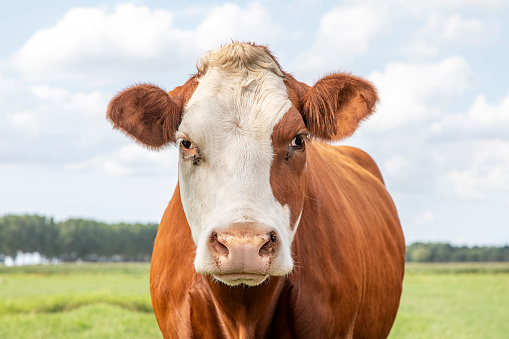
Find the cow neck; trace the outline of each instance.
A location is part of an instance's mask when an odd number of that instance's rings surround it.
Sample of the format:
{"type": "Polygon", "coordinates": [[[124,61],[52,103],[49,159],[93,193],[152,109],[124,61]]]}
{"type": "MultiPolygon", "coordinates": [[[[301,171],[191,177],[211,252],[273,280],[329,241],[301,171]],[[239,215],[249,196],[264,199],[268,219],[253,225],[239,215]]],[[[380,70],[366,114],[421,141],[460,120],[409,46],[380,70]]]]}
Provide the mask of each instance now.
{"type": "Polygon", "coordinates": [[[285,308],[281,304],[281,300],[287,300],[281,296],[288,291],[288,281],[286,277],[270,277],[270,280],[254,287],[238,286],[230,286],[207,279],[208,284],[223,331],[233,338],[254,337],[265,337],[269,332],[273,326],[273,321],[275,317],[275,309],[285,308]]]}

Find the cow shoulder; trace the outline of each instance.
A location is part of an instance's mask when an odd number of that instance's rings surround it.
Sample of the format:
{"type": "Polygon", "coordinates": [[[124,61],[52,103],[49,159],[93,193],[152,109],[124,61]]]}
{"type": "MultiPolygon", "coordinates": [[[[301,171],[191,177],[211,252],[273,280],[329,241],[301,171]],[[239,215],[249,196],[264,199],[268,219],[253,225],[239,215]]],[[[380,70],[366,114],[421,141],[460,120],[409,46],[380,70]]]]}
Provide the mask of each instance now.
{"type": "Polygon", "coordinates": [[[365,152],[357,148],[348,146],[336,146],[335,149],[340,153],[361,167],[369,172],[375,177],[384,185],[384,181],[382,175],[376,163],[371,156],[370,156],[365,152]]]}
{"type": "MultiPolygon", "coordinates": [[[[341,173],[345,176],[347,172],[356,172],[359,176],[367,175],[374,178],[384,186],[384,180],[378,167],[374,160],[365,152],[357,148],[348,146],[335,146],[315,140],[311,143],[321,159],[326,161],[321,165],[330,166],[336,170],[336,175],[341,173]]],[[[314,157],[310,157],[315,161],[319,160],[314,157]]]]}

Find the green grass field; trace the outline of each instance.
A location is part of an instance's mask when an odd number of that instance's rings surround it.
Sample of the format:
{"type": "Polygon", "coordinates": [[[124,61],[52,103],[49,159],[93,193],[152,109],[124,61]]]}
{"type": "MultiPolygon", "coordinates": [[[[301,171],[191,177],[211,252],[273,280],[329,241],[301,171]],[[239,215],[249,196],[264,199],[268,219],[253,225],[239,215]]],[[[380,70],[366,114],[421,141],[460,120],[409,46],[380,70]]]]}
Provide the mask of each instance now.
{"type": "Polygon", "coordinates": [[[407,264],[404,286],[400,309],[395,324],[389,338],[474,338],[509,338],[509,263],[463,263],[461,264],[407,264]]]}
{"type": "MultiPolygon", "coordinates": [[[[149,288],[149,264],[84,264],[78,265],[40,266],[8,268],[0,267],[0,338],[161,338],[151,306],[149,288]]],[[[408,264],[400,310],[390,338],[509,338],[509,263],[497,264],[408,264]]]]}
{"type": "Polygon", "coordinates": [[[161,338],[151,305],[149,287],[149,264],[84,264],[82,265],[67,265],[0,268],[0,338],[152,338],[161,338]]]}

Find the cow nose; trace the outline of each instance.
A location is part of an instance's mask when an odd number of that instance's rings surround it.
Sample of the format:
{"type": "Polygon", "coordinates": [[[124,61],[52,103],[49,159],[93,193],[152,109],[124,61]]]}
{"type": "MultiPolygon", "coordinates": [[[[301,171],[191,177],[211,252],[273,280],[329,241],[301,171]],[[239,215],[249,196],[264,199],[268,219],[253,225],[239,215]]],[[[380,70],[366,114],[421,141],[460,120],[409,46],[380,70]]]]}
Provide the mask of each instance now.
{"type": "Polygon", "coordinates": [[[262,272],[269,268],[270,262],[275,253],[277,242],[277,238],[275,232],[254,232],[232,231],[226,231],[218,233],[212,233],[209,245],[212,254],[217,264],[222,271],[249,272],[262,272]]]}

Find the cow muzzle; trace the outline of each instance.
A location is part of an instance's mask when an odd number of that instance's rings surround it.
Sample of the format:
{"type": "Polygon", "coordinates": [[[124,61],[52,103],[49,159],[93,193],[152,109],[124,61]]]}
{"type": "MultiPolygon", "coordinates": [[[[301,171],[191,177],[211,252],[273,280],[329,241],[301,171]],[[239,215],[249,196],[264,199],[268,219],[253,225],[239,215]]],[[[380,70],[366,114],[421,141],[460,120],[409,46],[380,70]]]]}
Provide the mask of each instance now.
{"type": "Polygon", "coordinates": [[[252,286],[259,285],[269,276],[269,272],[278,247],[278,241],[275,231],[263,232],[239,230],[232,229],[219,232],[213,232],[208,243],[210,252],[216,265],[217,272],[211,273],[215,278],[229,285],[235,285],[244,284],[252,286]]]}

